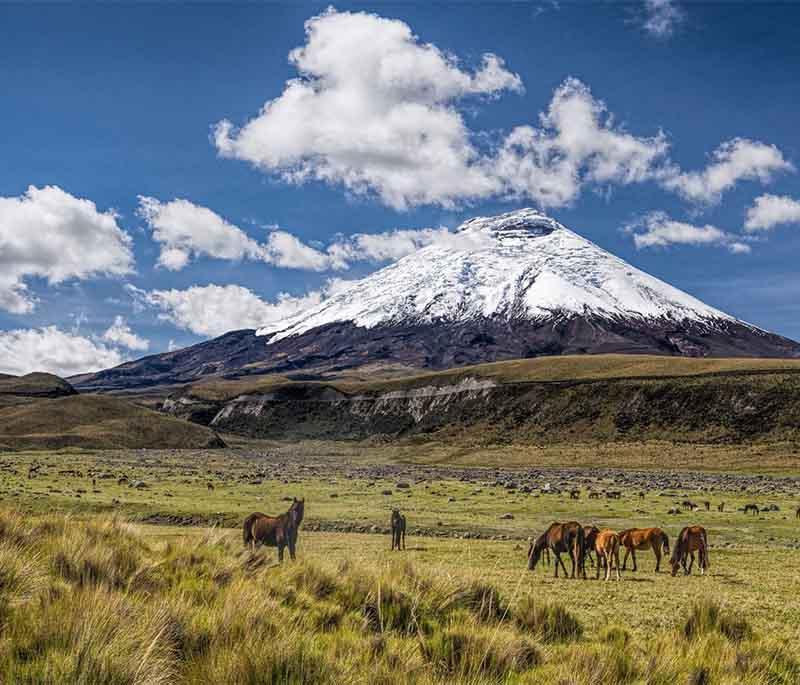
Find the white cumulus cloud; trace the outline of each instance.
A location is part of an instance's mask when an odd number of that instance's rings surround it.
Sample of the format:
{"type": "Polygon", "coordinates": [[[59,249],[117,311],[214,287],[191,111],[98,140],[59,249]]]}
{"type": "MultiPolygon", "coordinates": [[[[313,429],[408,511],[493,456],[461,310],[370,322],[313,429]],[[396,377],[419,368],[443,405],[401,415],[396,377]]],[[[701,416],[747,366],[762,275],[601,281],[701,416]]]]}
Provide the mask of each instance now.
{"type": "Polygon", "coordinates": [[[72,332],[67,332],[53,326],[36,329],[23,329],[0,331],[0,373],[21,375],[37,371],[49,372],[63,377],[86,372],[92,372],[118,365],[125,360],[118,349],[72,332]]]}
{"type": "Polygon", "coordinates": [[[690,201],[705,204],[714,204],[719,202],[723,193],[742,180],[757,180],[763,183],[769,183],[775,173],[792,170],[793,166],[784,158],[783,154],[776,146],[743,138],[736,138],[721,145],[714,151],[711,162],[703,171],[681,172],[676,170],[667,174],[663,180],[664,187],[677,192],[690,201]]]}
{"type": "Polygon", "coordinates": [[[800,202],[788,196],[780,196],[769,194],[765,194],[755,198],[755,204],[747,209],[745,224],[745,230],[749,232],[768,231],[780,224],[800,224],[800,202]]]}
{"type": "Polygon", "coordinates": [[[651,212],[626,228],[632,235],[637,249],[656,247],[667,247],[672,245],[711,246],[721,246],[725,247],[735,254],[742,254],[751,252],[751,247],[734,235],[716,227],[708,224],[700,226],[672,219],[665,212],[651,212]]]}
{"type": "Polygon", "coordinates": [[[216,124],[215,143],[220,155],[244,160],[295,183],[313,179],[341,185],[353,193],[375,193],[386,204],[398,209],[421,204],[453,205],[465,198],[487,197],[502,190],[497,179],[485,166],[456,105],[461,98],[477,95],[493,96],[503,91],[521,91],[521,80],[495,54],[485,54],[477,71],[464,70],[454,58],[431,44],[421,43],[406,23],[367,13],[337,12],[331,9],[306,22],[306,45],[291,52],[289,58],[299,76],[287,82],[284,93],[265,103],[260,113],[237,130],[227,119],[216,124]]]}
{"type": "Polygon", "coordinates": [[[116,316],[113,323],[103,334],[103,340],[113,344],[121,346],[134,351],[144,351],[148,350],[150,345],[149,341],[135,334],[122,316],[116,316]]]}
{"type": "Polygon", "coordinates": [[[146,222],[152,231],[152,237],[161,247],[159,264],[168,269],[177,271],[185,267],[192,259],[203,256],[232,260],[259,259],[263,258],[263,248],[243,231],[211,210],[183,199],[176,199],[165,203],[151,197],[140,196],[138,213],[146,222]]]}
{"type": "Polygon", "coordinates": [[[43,278],[53,285],[73,279],[83,280],[102,275],[119,276],[132,272],[134,263],[130,236],[118,226],[116,214],[112,211],[100,212],[91,200],[78,198],[55,186],[36,187],[31,185],[24,195],[13,197],[0,197],[0,308],[19,314],[28,313],[35,308],[36,300],[28,289],[28,278],[43,278]]]}
{"type": "Polygon", "coordinates": [[[574,78],[568,78],[555,92],[547,112],[540,115],[540,127],[520,126],[514,129],[505,140],[494,162],[495,173],[502,181],[507,193],[521,198],[526,197],[534,199],[543,207],[557,207],[569,204],[577,198],[583,185],[588,182],[599,184],[626,184],[645,181],[656,177],[658,165],[668,152],[668,144],[664,135],[660,133],[652,137],[637,137],[616,126],[604,103],[594,98],[586,85],[574,78]]]}
{"type": "Polygon", "coordinates": [[[325,288],[297,297],[282,293],[272,302],[263,299],[247,288],[236,285],[217,285],[195,286],[182,290],[177,289],[144,291],[131,286],[127,287],[132,295],[144,304],[159,310],[159,318],[181,328],[202,336],[213,337],[235,330],[259,327],[292,315],[306,308],[317,305],[331,292],[340,287],[343,281],[334,278],[325,288]]]}

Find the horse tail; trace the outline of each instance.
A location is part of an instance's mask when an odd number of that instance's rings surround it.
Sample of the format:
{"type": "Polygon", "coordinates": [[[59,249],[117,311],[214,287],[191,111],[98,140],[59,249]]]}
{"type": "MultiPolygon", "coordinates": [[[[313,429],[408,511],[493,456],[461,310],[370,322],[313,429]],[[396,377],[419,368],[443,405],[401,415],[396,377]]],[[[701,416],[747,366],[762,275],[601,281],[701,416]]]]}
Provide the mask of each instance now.
{"type": "Polygon", "coordinates": [[[666,555],[669,555],[670,551],[669,539],[666,533],[662,530],[661,537],[662,541],[663,551],[666,555]]]}
{"type": "Polygon", "coordinates": [[[576,530],[575,551],[576,562],[582,571],[585,563],[586,542],[584,529],[579,525],[576,530]]]}
{"type": "Polygon", "coordinates": [[[243,543],[246,547],[254,538],[252,528],[257,516],[256,514],[250,514],[245,520],[243,524],[243,543]]]}

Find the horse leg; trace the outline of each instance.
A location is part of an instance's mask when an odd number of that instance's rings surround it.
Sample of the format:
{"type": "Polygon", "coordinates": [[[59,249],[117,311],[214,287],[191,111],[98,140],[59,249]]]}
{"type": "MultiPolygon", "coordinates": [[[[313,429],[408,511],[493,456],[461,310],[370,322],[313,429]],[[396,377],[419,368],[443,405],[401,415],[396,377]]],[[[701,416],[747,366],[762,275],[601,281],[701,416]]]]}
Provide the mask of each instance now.
{"type": "Polygon", "coordinates": [[[688,568],[686,571],[686,575],[691,575],[691,573],[695,560],[695,556],[694,552],[690,552],[689,556],[690,558],[688,568]]]}
{"type": "Polygon", "coordinates": [[[619,560],[619,547],[615,548],[613,553],[614,557],[616,573],[617,581],[621,581],[620,567],[619,560]]]}
{"type": "Polygon", "coordinates": [[[278,559],[279,563],[282,563],[284,559],[284,546],[281,542],[277,545],[278,549],[278,559]]]}
{"type": "Polygon", "coordinates": [[[601,565],[602,561],[602,556],[600,552],[597,552],[597,563],[595,567],[596,571],[596,580],[599,580],[600,570],[601,565]]]}
{"type": "Polygon", "coordinates": [[[636,560],[635,549],[631,549],[631,554],[633,562],[633,572],[637,572],[637,564],[636,560]]]}
{"type": "Polygon", "coordinates": [[[662,555],[660,546],[655,543],[653,548],[656,559],[656,564],[655,573],[659,573],[662,555]]]}
{"type": "Polygon", "coordinates": [[[402,532],[402,548],[404,552],[406,550],[405,535],[405,529],[403,529],[402,532]]]}
{"type": "Polygon", "coordinates": [[[291,560],[294,561],[296,560],[296,552],[295,554],[296,546],[296,542],[294,539],[290,538],[288,542],[289,551],[291,560]]]}

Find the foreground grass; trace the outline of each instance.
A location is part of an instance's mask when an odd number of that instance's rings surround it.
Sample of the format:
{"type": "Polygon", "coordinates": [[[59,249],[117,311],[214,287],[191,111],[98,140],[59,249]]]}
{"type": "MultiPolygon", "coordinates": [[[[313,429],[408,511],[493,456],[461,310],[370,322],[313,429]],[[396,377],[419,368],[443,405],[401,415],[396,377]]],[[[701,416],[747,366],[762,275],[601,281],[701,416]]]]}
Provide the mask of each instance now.
{"type": "MultiPolygon", "coordinates": [[[[135,527],[119,518],[48,515],[27,517],[10,510],[0,512],[0,681],[18,683],[198,683],[677,683],[796,683],[800,678],[795,617],[785,615],[786,630],[778,632],[746,614],[743,606],[709,600],[715,579],[657,577],[658,588],[628,580],[618,583],[555,581],[526,571],[513,542],[471,543],[468,554],[454,547],[466,541],[419,540],[409,555],[389,555],[383,536],[302,535],[300,562],[274,567],[274,550],[252,554],[242,549],[237,531],[152,529],[135,527]],[[648,613],[658,612],[658,627],[642,629],[619,620],[614,606],[641,602],[648,613]],[[514,568],[489,560],[494,553],[511,562],[514,568]],[[436,550],[425,556],[426,545],[436,550]]],[[[779,584],[783,574],[753,581],[779,584]]],[[[712,560],[726,566],[735,558],[712,560]]],[[[769,598],[771,585],[758,590],[769,598]]],[[[756,572],[748,566],[744,578],[756,572]]]]}

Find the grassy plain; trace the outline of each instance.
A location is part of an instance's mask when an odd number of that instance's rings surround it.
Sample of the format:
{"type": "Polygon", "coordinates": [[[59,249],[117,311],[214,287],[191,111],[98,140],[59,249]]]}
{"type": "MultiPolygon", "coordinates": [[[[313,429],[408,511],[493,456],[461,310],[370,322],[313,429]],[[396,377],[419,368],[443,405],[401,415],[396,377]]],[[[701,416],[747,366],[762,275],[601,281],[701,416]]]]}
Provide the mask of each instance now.
{"type": "Polygon", "coordinates": [[[762,457],[753,455],[750,475],[656,470],[658,448],[651,446],[651,470],[616,470],[585,463],[577,451],[566,461],[554,452],[541,464],[520,469],[440,466],[422,453],[405,461],[336,445],[305,444],[216,451],[29,452],[0,456],[0,680],[18,683],[496,683],[764,683],[800,683],[800,528],[794,514],[800,497],[795,479],[753,476],[762,457]],[[622,582],[554,580],[551,568],[526,569],[527,539],[559,518],[616,528],[660,524],[673,539],[683,524],[699,523],[707,527],[712,545],[710,574],[685,578],[655,573],[652,553],[640,552],[638,573],[624,572],[622,582]],[[250,511],[282,512],[291,496],[307,498],[298,562],[277,568],[274,550],[244,551],[238,524],[250,511]],[[391,554],[385,528],[393,506],[401,507],[409,519],[408,551],[391,554]],[[579,486],[581,499],[540,491],[544,484],[579,486]],[[666,512],[685,497],[701,504],[701,510],[670,515],[666,512]],[[737,510],[749,501],[778,508],[754,517],[737,510]],[[622,489],[621,500],[588,499],[589,490],[622,489]]]}

